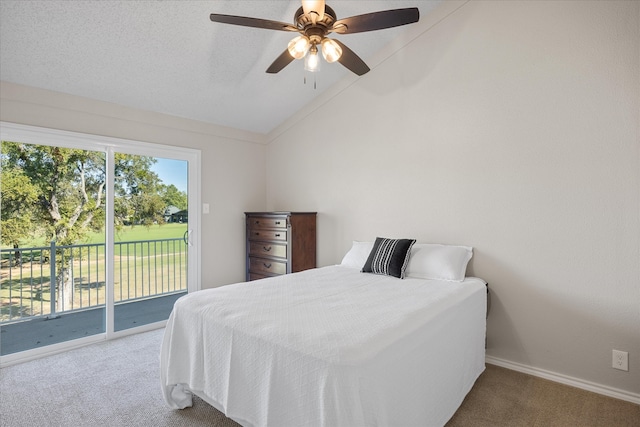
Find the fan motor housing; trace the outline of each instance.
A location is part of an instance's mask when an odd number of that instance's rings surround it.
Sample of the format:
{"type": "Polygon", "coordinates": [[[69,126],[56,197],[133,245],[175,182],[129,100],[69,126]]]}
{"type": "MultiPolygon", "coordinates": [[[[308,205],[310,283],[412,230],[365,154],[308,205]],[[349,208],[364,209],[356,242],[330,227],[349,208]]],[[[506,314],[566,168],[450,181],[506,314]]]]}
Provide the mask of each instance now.
{"type": "Polygon", "coordinates": [[[325,5],[325,10],[322,20],[316,20],[315,25],[308,15],[305,15],[302,6],[295,13],[294,21],[299,31],[306,36],[313,42],[314,41],[318,42],[329,32],[336,20],[336,15],[332,8],[325,5]]]}

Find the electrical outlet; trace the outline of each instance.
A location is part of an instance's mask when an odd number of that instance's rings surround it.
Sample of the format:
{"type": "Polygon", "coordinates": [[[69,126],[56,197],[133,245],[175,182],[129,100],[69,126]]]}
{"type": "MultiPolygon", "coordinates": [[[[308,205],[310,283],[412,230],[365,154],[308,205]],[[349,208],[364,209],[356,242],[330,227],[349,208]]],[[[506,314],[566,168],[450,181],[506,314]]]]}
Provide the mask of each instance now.
{"type": "Polygon", "coordinates": [[[628,371],[628,352],[613,349],[612,352],[612,367],[619,370],[628,371]]]}

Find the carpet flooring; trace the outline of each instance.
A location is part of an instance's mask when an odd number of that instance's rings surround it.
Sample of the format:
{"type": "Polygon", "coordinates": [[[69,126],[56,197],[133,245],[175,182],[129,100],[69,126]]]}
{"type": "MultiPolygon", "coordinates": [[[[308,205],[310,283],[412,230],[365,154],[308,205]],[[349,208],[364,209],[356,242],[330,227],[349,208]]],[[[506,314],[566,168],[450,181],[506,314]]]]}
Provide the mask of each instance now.
{"type": "MultiPolygon", "coordinates": [[[[164,329],[160,329],[107,342],[103,342],[56,355],[0,369],[0,427],[42,426],[100,426],[235,427],[239,425],[198,398],[194,399],[193,407],[178,411],[167,408],[162,398],[159,382],[159,349],[164,329]]],[[[487,368],[446,427],[473,426],[522,426],[613,427],[640,426],[640,406],[487,364],[487,368]]]]}

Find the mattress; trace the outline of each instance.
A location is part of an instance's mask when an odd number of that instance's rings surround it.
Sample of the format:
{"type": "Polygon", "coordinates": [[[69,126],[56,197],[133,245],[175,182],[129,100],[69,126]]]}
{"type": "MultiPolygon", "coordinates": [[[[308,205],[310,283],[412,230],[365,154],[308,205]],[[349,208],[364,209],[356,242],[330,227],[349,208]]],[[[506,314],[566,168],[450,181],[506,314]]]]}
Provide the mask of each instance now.
{"type": "Polygon", "coordinates": [[[196,394],[234,420],[245,426],[361,426],[376,425],[431,426],[444,425],[458,407],[484,368],[486,297],[485,282],[477,277],[455,282],[407,278],[402,280],[385,276],[362,273],[356,269],[343,266],[330,266],[287,275],[190,293],[177,301],[167,323],[161,351],[161,384],[165,400],[171,408],[181,409],[192,405],[192,394],[196,394]]]}

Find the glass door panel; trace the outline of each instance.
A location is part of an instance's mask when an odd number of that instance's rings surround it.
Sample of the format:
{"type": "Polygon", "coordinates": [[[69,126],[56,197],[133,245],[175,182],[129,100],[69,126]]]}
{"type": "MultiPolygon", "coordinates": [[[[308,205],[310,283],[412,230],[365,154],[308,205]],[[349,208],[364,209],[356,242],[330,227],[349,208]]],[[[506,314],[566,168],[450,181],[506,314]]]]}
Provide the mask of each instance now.
{"type": "Polygon", "coordinates": [[[188,255],[189,233],[188,198],[188,162],[184,160],[120,153],[115,153],[114,160],[115,177],[114,194],[114,224],[115,228],[113,269],[114,291],[114,332],[162,321],[168,318],[176,299],[188,292],[188,255]]]}
{"type": "Polygon", "coordinates": [[[105,267],[105,152],[48,145],[39,145],[3,140],[1,148],[0,211],[0,355],[7,355],[103,333],[106,329],[105,298],[106,292],[105,267]]]}

